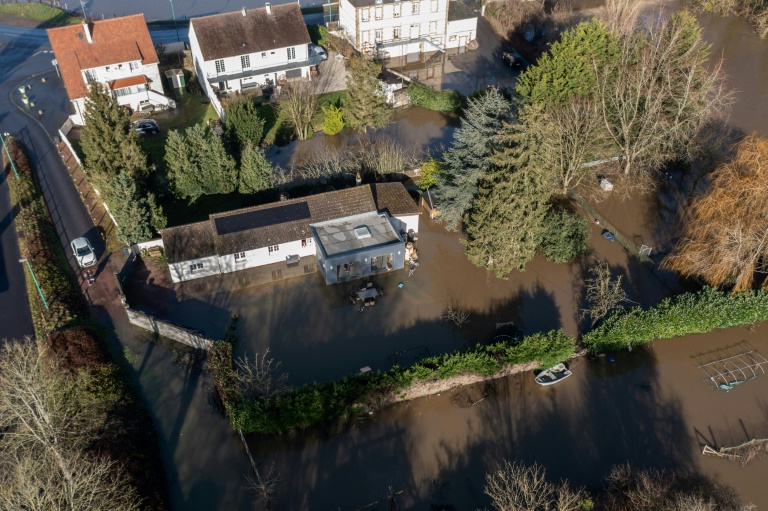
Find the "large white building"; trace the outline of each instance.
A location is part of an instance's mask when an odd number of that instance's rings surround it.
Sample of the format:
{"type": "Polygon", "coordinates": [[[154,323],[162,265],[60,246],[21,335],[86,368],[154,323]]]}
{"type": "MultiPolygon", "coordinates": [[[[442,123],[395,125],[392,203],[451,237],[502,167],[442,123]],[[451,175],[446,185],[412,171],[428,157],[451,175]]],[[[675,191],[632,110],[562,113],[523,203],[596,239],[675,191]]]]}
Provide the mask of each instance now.
{"type": "Polygon", "coordinates": [[[476,38],[477,24],[477,15],[473,13],[469,16],[464,15],[467,9],[460,0],[339,0],[339,27],[353,44],[357,50],[365,52],[379,58],[388,58],[455,48],[464,48],[468,43],[476,38]],[[455,6],[452,14],[451,5],[455,6]]]}
{"type": "Polygon", "coordinates": [[[190,47],[198,79],[209,96],[224,92],[234,92],[246,89],[273,85],[284,79],[309,78],[311,66],[318,64],[320,60],[309,54],[310,37],[299,7],[296,3],[272,6],[268,2],[264,8],[252,9],[191,19],[189,33],[190,47]]]}
{"type": "Polygon", "coordinates": [[[91,83],[98,82],[104,85],[117,100],[119,104],[138,110],[157,106],[166,107],[174,103],[165,96],[158,66],[159,60],[142,14],[129,16],[49,29],[48,34],[67,93],[75,111],[70,117],[75,125],[84,125],[85,101],[91,83]]]}
{"type": "Polygon", "coordinates": [[[402,234],[412,230],[418,233],[420,209],[400,182],[361,186],[212,215],[205,221],[164,229],[162,237],[172,281],[179,282],[252,268],[271,265],[274,271],[299,262],[302,258],[313,257],[328,284],[402,268],[405,260],[405,240],[402,234]],[[364,227],[369,235],[353,238],[353,230],[364,227]]]}

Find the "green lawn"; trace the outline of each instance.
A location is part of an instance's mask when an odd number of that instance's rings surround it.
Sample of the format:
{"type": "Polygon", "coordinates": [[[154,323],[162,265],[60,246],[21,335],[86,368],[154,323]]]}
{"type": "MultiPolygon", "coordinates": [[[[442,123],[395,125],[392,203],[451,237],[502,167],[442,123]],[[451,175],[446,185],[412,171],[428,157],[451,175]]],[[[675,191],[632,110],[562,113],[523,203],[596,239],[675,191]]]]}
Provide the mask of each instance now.
{"type": "Polygon", "coordinates": [[[77,24],[83,22],[80,18],[72,15],[62,9],[39,3],[18,4],[14,3],[0,5],[0,13],[42,21],[52,24],[77,24]]]}
{"type": "Polygon", "coordinates": [[[156,164],[159,171],[164,172],[165,165],[164,160],[164,149],[168,131],[185,129],[199,123],[204,123],[211,119],[219,118],[212,106],[201,102],[202,95],[187,93],[180,97],[176,97],[177,108],[156,114],[152,118],[158,122],[161,132],[154,136],[141,136],[140,143],[142,148],[148,156],[150,162],[156,164]]]}

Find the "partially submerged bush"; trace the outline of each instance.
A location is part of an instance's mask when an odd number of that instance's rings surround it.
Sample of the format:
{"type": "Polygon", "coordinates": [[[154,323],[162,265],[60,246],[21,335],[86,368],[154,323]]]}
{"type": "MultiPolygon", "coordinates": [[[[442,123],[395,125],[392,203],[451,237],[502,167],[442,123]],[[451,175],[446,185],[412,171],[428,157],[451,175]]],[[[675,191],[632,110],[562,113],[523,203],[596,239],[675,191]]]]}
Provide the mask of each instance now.
{"type": "Polygon", "coordinates": [[[589,252],[589,242],[590,232],[587,221],[584,217],[564,210],[559,211],[550,211],[545,218],[545,228],[541,245],[542,252],[548,260],[557,263],[568,263],[589,252]]]}
{"type": "Polygon", "coordinates": [[[437,91],[426,85],[414,81],[410,83],[406,91],[408,97],[410,101],[411,105],[418,106],[431,110],[440,111],[457,111],[461,109],[463,105],[463,97],[456,90],[446,89],[441,91],[437,91]]]}

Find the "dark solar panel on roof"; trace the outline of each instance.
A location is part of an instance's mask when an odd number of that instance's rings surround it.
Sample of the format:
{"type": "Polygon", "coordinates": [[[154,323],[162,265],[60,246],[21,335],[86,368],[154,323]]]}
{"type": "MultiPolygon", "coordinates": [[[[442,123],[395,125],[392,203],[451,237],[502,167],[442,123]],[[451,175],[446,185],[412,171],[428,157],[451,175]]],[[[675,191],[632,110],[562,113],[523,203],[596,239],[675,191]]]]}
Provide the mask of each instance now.
{"type": "Polygon", "coordinates": [[[310,218],[310,214],[309,207],[307,202],[296,203],[263,209],[233,215],[218,217],[214,219],[215,226],[218,234],[223,235],[234,233],[246,230],[301,220],[310,218]]]}

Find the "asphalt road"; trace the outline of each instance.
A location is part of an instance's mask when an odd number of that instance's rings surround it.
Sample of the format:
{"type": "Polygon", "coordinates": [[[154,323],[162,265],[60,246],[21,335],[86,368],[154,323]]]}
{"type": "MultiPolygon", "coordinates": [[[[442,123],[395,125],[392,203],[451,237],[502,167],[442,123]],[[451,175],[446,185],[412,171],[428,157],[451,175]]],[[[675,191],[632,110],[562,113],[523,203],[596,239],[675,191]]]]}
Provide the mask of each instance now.
{"type": "MultiPolygon", "coordinates": [[[[43,192],[60,241],[74,270],[79,270],[68,248],[70,239],[86,234],[99,254],[103,255],[103,244],[57,152],[51,135],[64,121],[68,114],[68,102],[63,87],[38,87],[43,76],[53,84],[57,79],[51,63],[52,56],[44,30],[3,26],[0,30],[0,129],[23,142],[42,186],[43,192]],[[17,87],[22,84],[34,84],[31,96],[38,104],[32,112],[19,109],[20,97],[17,87]],[[34,114],[38,108],[44,108],[44,115],[37,119],[34,114]]],[[[2,259],[0,272],[0,338],[16,338],[34,333],[27,300],[23,266],[19,262],[19,251],[6,182],[0,185],[0,238],[2,245],[2,259]]]]}

